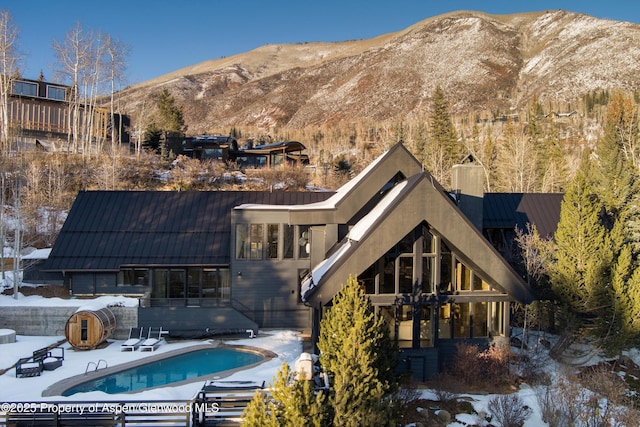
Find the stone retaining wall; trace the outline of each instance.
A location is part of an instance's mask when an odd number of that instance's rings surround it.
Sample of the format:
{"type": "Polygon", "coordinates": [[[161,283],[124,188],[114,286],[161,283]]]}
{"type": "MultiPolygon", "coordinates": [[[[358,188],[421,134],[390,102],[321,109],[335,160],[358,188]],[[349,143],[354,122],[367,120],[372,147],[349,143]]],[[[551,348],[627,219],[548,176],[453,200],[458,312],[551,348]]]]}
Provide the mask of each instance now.
{"type": "MultiPolygon", "coordinates": [[[[68,319],[77,311],[79,307],[61,307],[19,306],[15,307],[9,306],[4,306],[0,308],[0,329],[6,328],[15,330],[17,335],[38,336],[65,336],[65,326],[68,319]]],[[[138,325],[138,307],[109,307],[115,315],[116,321],[116,329],[112,338],[115,339],[128,339],[129,329],[138,325]]]]}

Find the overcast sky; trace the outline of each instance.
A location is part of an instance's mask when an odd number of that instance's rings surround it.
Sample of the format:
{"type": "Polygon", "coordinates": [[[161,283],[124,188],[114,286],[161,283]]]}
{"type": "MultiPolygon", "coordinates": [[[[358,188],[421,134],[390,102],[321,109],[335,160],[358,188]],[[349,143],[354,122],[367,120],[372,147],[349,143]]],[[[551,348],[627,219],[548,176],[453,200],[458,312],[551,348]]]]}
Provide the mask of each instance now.
{"type": "Polygon", "coordinates": [[[23,55],[22,68],[24,78],[37,78],[42,69],[46,79],[53,80],[56,67],[52,46],[54,39],[62,43],[65,34],[79,22],[85,30],[106,32],[131,47],[127,63],[127,82],[134,84],[204,61],[246,52],[266,44],[310,42],[318,41],[327,42],[363,39],[401,30],[429,17],[457,10],[475,10],[495,14],[504,14],[558,9],[589,14],[596,17],[640,23],[640,2],[633,0],[574,0],[539,1],[503,0],[472,1],[454,0],[439,2],[432,0],[327,0],[313,2],[301,0],[248,0],[240,1],[218,0],[133,0],[127,1],[53,0],[0,0],[0,9],[8,10],[19,31],[19,49],[23,55]]]}

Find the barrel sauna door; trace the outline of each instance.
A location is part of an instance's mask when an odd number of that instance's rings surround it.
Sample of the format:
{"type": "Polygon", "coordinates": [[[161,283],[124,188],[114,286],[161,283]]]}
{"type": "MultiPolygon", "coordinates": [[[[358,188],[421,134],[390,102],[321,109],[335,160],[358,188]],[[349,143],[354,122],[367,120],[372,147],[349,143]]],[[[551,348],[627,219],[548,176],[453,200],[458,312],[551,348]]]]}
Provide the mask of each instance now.
{"type": "Polygon", "coordinates": [[[93,347],[99,340],[99,336],[96,330],[95,320],[95,316],[85,312],[81,313],[77,313],[69,319],[67,326],[68,341],[77,348],[84,348],[93,347]]]}

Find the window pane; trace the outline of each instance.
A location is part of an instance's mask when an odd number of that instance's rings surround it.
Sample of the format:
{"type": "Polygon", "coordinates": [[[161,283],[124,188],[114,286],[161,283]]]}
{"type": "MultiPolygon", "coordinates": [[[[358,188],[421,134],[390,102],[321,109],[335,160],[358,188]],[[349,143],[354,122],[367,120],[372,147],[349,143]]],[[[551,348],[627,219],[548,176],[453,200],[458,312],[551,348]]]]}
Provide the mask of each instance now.
{"type": "Polygon", "coordinates": [[[219,294],[222,299],[226,300],[230,300],[230,271],[227,267],[218,269],[219,273],[220,286],[219,290],[219,294]]]}
{"type": "Polygon", "coordinates": [[[168,270],[164,269],[158,269],[154,271],[154,275],[152,291],[152,298],[167,298],[168,294],[167,295],[168,270]]]}
{"type": "Polygon", "coordinates": [[[249,243],[248,236],[248,224],[236,224],[236,259],[247,259],[247,255],[249,243]]]}
{"type": "Polygon", "coordinates": [[[434,264],[435,258],[431,257],[422,257],[422,293],[434,293],[434,288],[433,286],[434,282],[434,264]]]}
{"type": "Polygon", "coordinates": [[[456,259],[456,289],[466,291],[471,290],[471,272],[463,263],[456,259]]]}
{"type": "Polygon", "coordinates": [[[383,268],[383,272],[380,276],[379,292],[385,294],[391,293],[391,294],[395,293],[395,257],[385,257],[383,260],[384,264],[383,268]]]}
{"type": "Polygon", "coordinates": [[[400,347],[410,347],[412,343],[413,335],[413,305],[402,305],[400,308],[400,312],[398,324],[398,343],[400,347]]]}
{"type": "Polygon", "coordinates": [[[454,338],[470,338],[470,303],[455,303],[454,306],[454,338]]]}
{"type": "Polygon", "coordinates": [[[304,259],[309,258],[311,241],[310,243],[310,230],[308,225],[300,225],[299,228],[299,237],[298,241],[299,247],[299,258],[304,259]]]}
{"type": "Polygon", "coordinates": [[[278,259],[278,251],[279,229],[279,224],[267,224],[267,258],[274,259],[278,259]]]}
{"type": "Polygon", "coordinates": [[[473,277],[473,283],[472,290],[490,290],[490,288],[489,284],[481,279],[478,275],[474,274],[473,277]]]}
{"type": "Polygon", "coordinates": [[[415,233],[411,232],[400,241],[397,246],[398,252],[400,254],[414,253],[413,252],[414,234],[415,233]]]}
{"type": "Polygon", "coordinates": [[[383,306],[385,307],[380,307],[379,314],[385,321],[385,323],[389,326],[390,338],[394,339],[396,335],[395,308],[394,306],[383,306]]]}
{"type": "Polygon", "coordinates": [[[292,259],[294,256],[294,225],[284,225],[283,232],[283,258],[288,259],[292,259]]]}
{"type": "Polygon", "coordinates": [[[504,336],[506,332],[504,326],[504,308],[505,302],[492,302],[491,305],[492,312],[491,315],[491,331],[492,335],[497,336],[504,336]]]}
{"type": "Polygon", "coordinates": [[[358,276],[358,281],[364,288],[366,294],[375,294],[375,264],[374,264],[358,276]]]}
{"type": "Polygon", "coordinates": [[[148,286],[149,282],[149,273],[148,269],[134,269],[133,272],[133,280],[132,284],[135,286],[148,286]]]}
{"type": "Polygon", "coordinates": [[[451,314],[452,304],[445,304],[440,307],[439,316],[439,322],[438,337],[441,339],[447,339],[451,338],[451,331],[452,323],[451,314]]]}
{"type": "Polygon", "coordinates": [[[48,85],[47,88],[47,97],[51,99],[59,100],[64,101],[65,99],[65,89],[63,88],[48,85]]]}
{"type": "Polygon", "coordinates": [[[188,287],[187,298],[200,298],[201,294],[200,289],[201,291],[201,276],[202,270],[198,268],[189,268],[188,271],[188,287]]]}
{"type": "Polygon", "coordinates": [[[473,317],[473,337],[488,337],[487,316],[487,302],[478,302],[473,305],[474,310],[473,317]]]}
{"type": "Polygon", "coordinates": [[[185,270],[170,270],[169,277],[170,279],[169,298],[185,298],[185,284],[186,274],[185,270]]]}
{"type": "Polygon", "coordinates": [[[452,276],[452,257],[450,252],[444,241],[442,241],[441,248],[441,254],[440,265],[441,269],[440,286],[440,291],[453,291],[451,284],[452,276]]]}
{"type": "Polygon", "coordinates": [[[250,224],[250,231],[251,235],[250,238],[251,242],[250,251],[250,259],[254,260],[258,260],[263,258],[263,224],[250,224]]]}
{"type": "Polygon", "coordinates": [[[13,83],[13,93],[17,95],[32,96],[38,96],[38,91],[37,84],[33,83],[23,82],[17,81],[13,83]]]}
{"type": "Polygon", "coordinates": [[[202,276],[202,296],[205,298],[219,298],[219,286],[218,271],[215,269],[204,269],[202,276]]]}
{"type": "Polygon", "coordinates": [[[432,306],[422,306],[421,309],[420,332],[420,347],[432,347],[434,344],[432,324],[431,318],[432,314],[432,306]]]}
{"type": "Polygon", "coordinates": [[[409,294],[413,294],[413,257],[399,257],[399,289],[400,293],[409,294]]]}
{"type": "Polygon", "coordinates": [[[425,253],[435,253],[435,240],[433,236],[429,231],[427,227],[423,227],[423,233],[422,231],[423,239],[423,243],[422,252],[425,253]]]}

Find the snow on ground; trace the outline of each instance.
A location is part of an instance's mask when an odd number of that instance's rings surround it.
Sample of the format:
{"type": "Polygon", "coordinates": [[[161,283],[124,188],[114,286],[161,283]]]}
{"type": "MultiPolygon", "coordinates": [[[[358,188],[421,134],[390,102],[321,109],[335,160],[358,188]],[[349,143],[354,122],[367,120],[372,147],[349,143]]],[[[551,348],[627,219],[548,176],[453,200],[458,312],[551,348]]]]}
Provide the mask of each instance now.
{"type": "MultiPolygon", "coordinates": [[[[15,378],[15,369],[10,369],[0,377],[0,403],[11,402],[74,401],[86,400],[93,401],[135,400],[140,401],[165,400],[191,400],[204,384],[202,380],[185,385],[164,387],[133,393],[111,395],[101,392],[82,393],[67,397],[58,396],[42,397],[42,391],[61,380],[77,375],[82,375],[90,362],[96,363],[101,359],[106,361],[109,367],[182,348],[201,344],[212,340],[171,341],[162,345],[154,352],[120,352],[120,344],[125,340],[109,340],[109,345],[103,348],[86,351],[75,350],[67,343],[63,344],[65,358],[62,367],[52,371],[44,371],[41,376],[29,378],[15,378]]],[[[296,331],[279,330],[275,331],[260,331],[256,338],[248,339],[220,340],[228,345],[243,345],[265,349],[276,353],[277,357],[253,368],[237,371],[223,380],[265,382],[271,384],[284,360],[292,367],[302,351],[302,342],[296,331]]],[[[63,340],[63,336],[27,336],[17,335],[15,343],[0,344],[0,370],[9,368],[21,357],[29,356],[33,351],[63,340]]],[[[0,296],[0,310],[5,306],[87,306],[87,300],[48,298],[33,296],[26,297],[20,294],[18,299],[8,296],[0,296]]],[[[516,392],[532,412],[523,427],[540,427],[548,425],[541,420],[540,408],[536,398],[535,390],[524,383],[516,392]]],[[[488,413],[488,402],[497,395],[463,394],[459,397],[469,400],[478,414],[488,413]]],[[[471,425],[488,425],[479,415],[457,414],[448,427],[459,427],[471,425]]],[[[103,305],[137,305],[137,299],[115,296],[97,298],[91,302],[103,305]]],[[[551,359],[542,360],[546,372],[552,376],[559,371],[559,365],[551,359]]],[[[422,390],[423,399],[438,400],[432,390],[422,390]]],[[[640,353],[636,350],[625,353],[635,361],[640,361],[640,353]]]]}
{"type": "MultiPolygon", "coordinates": [[[[138,299],[129,297],[119,296],[102,296],[91,300],[71,298],[72,299],[64,299],[55,297],[51,298],[47,298],[35,295],[28,296],[18,293],[18,299],[12,296],[0,295],[0,307],[5,306],[12,306],[10,307],[22,306],[75,307],[97,306],[104,307],[122,306],[133,307],[138,306],[138,299]]],[[[28,286],[26,283],[20,286],[28,286]]]]}
{"type": "MultiPolygon", "coordinates": [[[[5,374],[0,376],[0,403],[9,401],[18,402],[62,401],[94,400],[98,401],[117,400],[191,400],[203,386],[203,380],[176,387],[164,387],[135,393],[119,394],[107,394],[99,391],[74,395],[69,397],[56,396],[42,397],[41,392],[57,382],[76,375],[83,375],[88,364],[104,360],[110,368],[117,365],[178,349],[205,343],[212,340],[193,340],[163,343],[155,352],[120,351],[120,345],[124,340],[108,340],[109,345],[103,348],[85,351],[74,350],[68,343],[63,344],[65,356],[62,366],[54,371],[44,371],[41,376],[20,378],[15,378],[15,369],[9,369],[5,374]]],[[[221,340],[228,345],[245,345],[270,350],[279,356],[254,368],[234,373],[224,380],[246,380],[271,382],[284,359],[292,366],[302,350],[302,345],[296,331],[261,331],[257,338],[242,340],[221,340]]],[[[0,344],[0,369],[5,369],[11,366],[21,357],[27,357],[34,351],[64,339],[64,337],[40,336],[36,337],[17,335],[16,343],[0,344]]]]}

